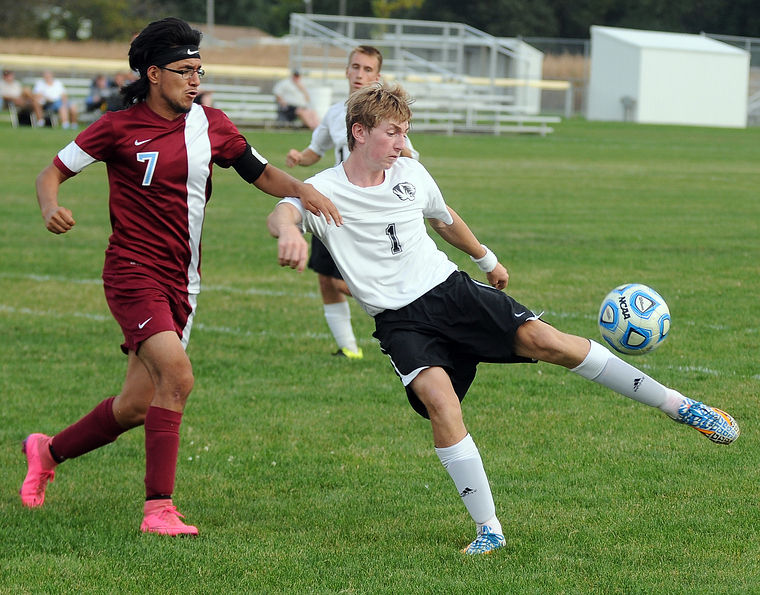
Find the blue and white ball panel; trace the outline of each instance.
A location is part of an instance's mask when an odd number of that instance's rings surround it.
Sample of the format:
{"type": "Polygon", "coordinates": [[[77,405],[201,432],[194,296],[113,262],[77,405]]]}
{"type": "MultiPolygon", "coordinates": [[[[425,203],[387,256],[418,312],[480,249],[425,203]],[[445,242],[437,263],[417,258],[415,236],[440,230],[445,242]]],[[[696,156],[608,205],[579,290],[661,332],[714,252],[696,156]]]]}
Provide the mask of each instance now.
{"type": "Polygon", "coordinates": [[[632,355],[645,353],[652,350],[664,341],[670,330],[671,320],[668,307],[661,295],[648,286],[640,284],[628,284],[617,287],[606,296],[600,308],[598,321],[602,338],[614,349],[619,352],[632,355]]]}

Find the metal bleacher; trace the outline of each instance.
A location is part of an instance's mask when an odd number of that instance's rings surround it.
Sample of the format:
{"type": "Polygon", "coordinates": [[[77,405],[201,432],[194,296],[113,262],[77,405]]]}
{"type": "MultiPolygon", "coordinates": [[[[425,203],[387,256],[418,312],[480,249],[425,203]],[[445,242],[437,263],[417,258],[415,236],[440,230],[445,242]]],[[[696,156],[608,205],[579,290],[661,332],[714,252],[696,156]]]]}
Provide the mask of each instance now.
{"type": "MultiPolygon", "coordinates": [[[[565,117],[571,114],[572,88],[569,82],[543,80],[541,75],[543,54],[522,40],[496,38],[461,23],[455,23],[306,14],[291,14],[290,36],[282,40],[289,48],[289,68],[301,71],[313,101],[324,107],[347,96],[348,88],[345,76],[346,59],[351,49],[360,44],[375,45],[384,54],[383,73],[385,78],[399,80],[414,98],[412,128],[416,131],[432,131],[450,134],[460,132],[481,132],[495,134],[509,132],[549,134],[560,115],[541,113],[541,95],[546,92],[565,93],[565,117]]],[[[272,90],[275,81],[287,76],[288,68],[218,64],[209,64],[209,75],[203,82],[203,91],[213,91],[214,105],[224,110],[239,127],[281,127],[272,90]]],[[[30,85],[46,67],[60,74],[71,100],[78,104],[81,122],[99,115],[83,109],[92,76],[98,72],[113,73],[125,69],[124,60],[69,57],[0,54],[2,64],[14,67],[19,78],[30,85]]],[[[9,111],[8,116],[13,124],[15,115],[9,111]]]]}
{"type": "Polygon", "coordinates": [[[542,53],[520,40],[497,38],[462,23],[439,22],[293,13],[290,17],[290,67],[303,72],[311,84],[329,87],[335,100],[346,95],[345,70],[347,54],[359,44],[373,45],[383,53],[383,76],[401,82],[415,100],[413,107],[413,129],[419,131],[438,131],[450,134],[457,132],[530,132],[544,135],[553,131],[551,125],[560,121],[560,116],[541,114],[541,95],[544,90],[565,93],[565,106],[572,104],[572,86],[566,81],[544,81],[541,75],[542,53]]]}

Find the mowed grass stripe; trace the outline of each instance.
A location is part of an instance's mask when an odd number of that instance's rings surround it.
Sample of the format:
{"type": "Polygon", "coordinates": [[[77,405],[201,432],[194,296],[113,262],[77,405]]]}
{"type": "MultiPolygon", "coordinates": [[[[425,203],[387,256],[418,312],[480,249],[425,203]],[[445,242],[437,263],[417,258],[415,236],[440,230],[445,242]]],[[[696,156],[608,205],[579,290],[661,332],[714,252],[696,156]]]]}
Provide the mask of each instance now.
{"type": "MultiPolygon", "coordinates": [[[[595,338],[598,304],[613,286],[634,281],[653,285],[667,300],[674,320],[671,336],[656,352],[632,361],[663,382],[731,412],[744,430],[736,444],[720,448],[655,411],[547,365],[483,366],[463,406],[465,419],[481,451],[508,540],[506,549],[486,559],[466,559],[457,551],[474,537],[471,521],[433,451],[429,425],[411,411],[399,383],[371,336],[373,323],[352,303],[354,326],[366,354],[362,363],[332,359],[314,274],[280,269],[263,221],[275,201],[217,167],[204,231],[204,285],[190,347],[196,379],[183,422],[175,500],[202,535],[198,540],[155,540],[139,534],[144,464],[143,432],[130,431],[113,444],[60,467],[43,510],[23,510],[16,495],[25,470],[18,443],[30,431],[56,432],[120,389],[126,360],[119,351],[120,331],[111,319],[98,282],[109,230],[105,168],[97,164],[62,186],[61,202],[73,210],[78,226],[63,237],[45,232],[34,197],[34,177],[73,136],[67,131],[0,128],[4,217],[0,245],[0,389],[3,399],[0,458],[1,507],[0,593],[66,592],[557,593],[753,593],[760,583],[758,395],[758,349],[760,129],[732,130],[570,121],[545,138],[411,135],[447,199],[510,270],[510,293],[564,330],[595,338]]],[[[249,141],[276,166],[283,166],[287,149],[307,147],[309,134],[248,131],[249,141]]],[[[479,276],[467,257],[440,244],[463,269],[479,276]]],[[[314,166],[293,171],[302,179],[320,168],[314,166]]]]}

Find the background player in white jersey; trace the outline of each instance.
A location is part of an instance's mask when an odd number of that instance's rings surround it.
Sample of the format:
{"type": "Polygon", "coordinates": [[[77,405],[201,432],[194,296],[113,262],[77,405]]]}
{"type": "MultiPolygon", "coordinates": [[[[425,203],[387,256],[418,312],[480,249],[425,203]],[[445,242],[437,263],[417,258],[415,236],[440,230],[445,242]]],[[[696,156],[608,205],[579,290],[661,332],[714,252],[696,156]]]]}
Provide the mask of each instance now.
{"type": "MultiPolygon", "coordinates": [[[[364,355],[358,346],[352,326],[350,309],[346,296],[350,295],[346,284],[328,251],[317,237],[313,236],[308,267],[317,273],[325,318],[338,347],[334,355],[344,356],[353,359],[360,359],[364,355]]],[[[327,151],[334,147],[336,165],[344,161],[349,153],[346,126],[346,104],[344,99],[335,103],[328,109],[318,127],[314,130],[309,146],[302,151],[291,149],[286,156],[286,166],[291,167],[298,165],[307,166],[317,163],[327,151]]],[[[374,46],[362,45],[353,49],[349,56],[346,74],[349,86],[349,94],[379,80],[382,66],[382,53],[374,46]]],[[[401,155],[417,159],[419,155],[407,138],[406,144],[401,155]]]]}
{"type": "Polygon", "coordinates": [[[308,180],[333,200],[346,223],[338,229],[304,211],[297,199],[282,200],[268,218],[269,233],[278,238],[279,264],[303,270],[308,250],[301,228],[320,237],[333,255],[354,297],[375,320],[375,335],[402,381],[413,409],[431,420],[435,449],[477,526],[477,538],[462,551],[468,554],[490,553],[506,544],[479,452],[464,424],[460,404],[474,378],[478,362],[504,363],[542,361],[557,364],[639,402],[661,409],[672,419],[696,427],[715,442],[727,444],[738,438],[739,429],[728,414],[687,398],[626,363],[598,343],[557,330],[503,292],[509,275],[490,250],[480,243],[462,219],[445,202],[431,175],[418,162],[400,157],[411,114],[404,90],[377,84],[354,93],[348,101],[347,127],[351,132],[351,154],[345,162],[308,180]],[[426,231],[425,219],[444,240],[469,255],[487,277],[490,286],[473,280],[442,253],[426,231]]]}
{"type": "Polygon", "coordinates": [[[222,111],[194,103],[203,73],[199,50],[201,33],[180,19],[170,18],[151,23],[133,40],[129,52],[130,67],[140,73],[140,78],[123,90],[127,110],[106,113],[69,143],[37,177],[37,197],[47,230],[60,235],[76,225],[70,210],[58,204],[59,185],[94,162],[106,162],[109,182],[109,206],[112,228],[102,276],[107,302],[125,337],[122,350],[128,355],[126,377],[120,393],[101,402],[85,417],[51,437],[41,433],[30,434],[23,443],[29,469],[20,491],[22,502],[27,507],[42,507],[48,482],[53,480],[57,464],[113,442],[122,433],[141,424],[145,429],[145,500],[141,531],[169,535],[197,535],[197,528],[186,524],[172,502],[182,414],[195,379],[186,351],[200,287],[201,234],[206,204],[210,196],[212,166],[234,167],[242,178],[265,192],[281,198],[295,192],[314,209],[338,217],[333,205],[313,188],[269,164],[249,144],[222,111]]]}

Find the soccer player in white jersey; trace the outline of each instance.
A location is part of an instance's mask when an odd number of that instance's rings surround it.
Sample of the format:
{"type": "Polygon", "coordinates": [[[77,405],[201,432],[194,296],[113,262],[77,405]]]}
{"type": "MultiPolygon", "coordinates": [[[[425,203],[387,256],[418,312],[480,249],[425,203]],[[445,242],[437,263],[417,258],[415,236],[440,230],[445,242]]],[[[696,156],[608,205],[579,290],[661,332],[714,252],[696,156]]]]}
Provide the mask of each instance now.
{"type": "Polygon", "coordinates": [[[542,361],[557,364],[639,402],[658,408],[674,420],[693,426],[715,442],[727,444],[738,438],[739,428],[728,414],[687,398],[626,363],[598,343],[557,330],[502,291],[508,283],[508,271],[445,202],[434,180],[420,163],[400,156],[411,115],[408,97],[401,87],[377,84],[354,93],[348,101],[347,127],[351,132],[350,155],[344,163],[307,180],[331,199],[343,216],[344,226],[337,228],[304,210],[297,199],[283,199],[268,218],[269,233],[278,238],[278,263],[303,271],[308,250],[302,231],[308,231],[320,237],[334,257],[354,297],[375,321],[375,335],[401,380],[413,409],[431,421],[435,449],[476,525],[476,538],[462,552],[469,554],[490,553],[506,544],[479,451],[464,424],[460,404],[475,376],[478,362],[510,363],[542,361]],[[469,255],[487,278],[488,285],[472,280],[440,251],[426,230],[425,220],[444,240],[469,255]]]}
{"type": "MultiPolygon", "coordinates": [[[[334,355],[360,360],[364,354],[357,344],[351,321],[351,314],[347,297],[350,293],[334,261],[320,240],[313,235],[308,267],[317,273],[325,318],[338,347],[334,355]]],[[[330,148],[334,148],[336,165],[344,161],[349,153],[346,126],[346,101],[342,100],[335,103],[327,110],[318,127],[314,130],[309,146],[302,151],[291,149],[286,156],[286,166],[291,167],[298,165],[307,166],[317,163],[330,148]]],[[[382,66],[382,54],[376,47],[361,44],[353,49],[349,56],[346,72],[349,88],[349,94],[379,80],[382,66]]],[[[417,159],[419,155],[408,139],[401,155],[417,159]]]]}
{"type": "Polygon", "coordinates": [[[145,425],[145,499],[141,531],[166,535],[198,535],[197,527],[185,524],[172,501],[182,414],[195,378],[186,351],[200,287],[201,234],[206,204],[211,194],[212,166],[233,167],[243,179],[277,198],[296,193],[316,211],[340,219],[332,204],[313,188],[272,166],[254,150],[222,111],[194,103],[203,73],[199,49],[201,33],[180,19],[169,18],[149,24],[132,42],[129,52],[130,67],[140,73],[139,79],[123,90],[127,110],[106,113],[63,149],[37,177],[37,199],[48,231],[64,234],[76,224],[71,211],[57,202],[60,185],[95,161],[103,161],[107,167],[112,228],[103,271],[103,283],[108,304],[124,335],[123,352],[128,355],[126,375],[120,394],[103,400],[86,416],[51,437],[41,433],[30,434],[23,444],[29,470],[19,493],[24,506],[42,507],[48,482],[53,480],[57,464],[113,442],[126,430],[145,425]]]}

